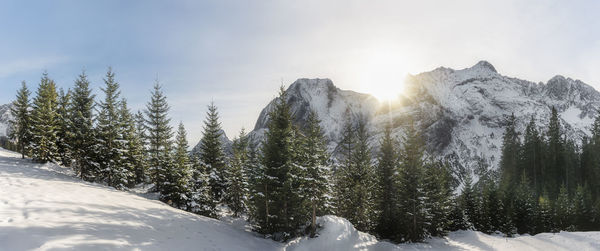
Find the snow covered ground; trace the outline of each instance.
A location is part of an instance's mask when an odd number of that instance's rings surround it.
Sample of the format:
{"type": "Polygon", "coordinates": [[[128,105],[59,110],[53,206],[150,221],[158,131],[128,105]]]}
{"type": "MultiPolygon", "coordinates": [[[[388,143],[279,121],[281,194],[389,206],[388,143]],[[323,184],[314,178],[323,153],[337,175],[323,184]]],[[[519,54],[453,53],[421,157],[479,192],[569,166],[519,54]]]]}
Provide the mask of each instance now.
{"type": "Polygon", "coordinates": [[[431,239],[427,243],[395,245],[384,241],[378,241],[371,235],[357,231],[347,220],[333,216],[319,217],[319,222],[323,227],[318,238],[298,238],[284,244],[265,239],[249,231],[243,222],[231,219],[220,221],[196,215],[172,208],[161,202],[145,198],[134,193],[119,191],[101,185],[84,182],[73,177],[71,170],[52,164],[33,164],[28,160],[20,160],[18,154],[0,149],[0,250],[195,250],[325,250],[329,251],[344,250],[569,250],[600,250],[600,232],[590,232],[547,234],[509,238],[487,235],[472,231],[453,232],[446,238],[431,239]]]}

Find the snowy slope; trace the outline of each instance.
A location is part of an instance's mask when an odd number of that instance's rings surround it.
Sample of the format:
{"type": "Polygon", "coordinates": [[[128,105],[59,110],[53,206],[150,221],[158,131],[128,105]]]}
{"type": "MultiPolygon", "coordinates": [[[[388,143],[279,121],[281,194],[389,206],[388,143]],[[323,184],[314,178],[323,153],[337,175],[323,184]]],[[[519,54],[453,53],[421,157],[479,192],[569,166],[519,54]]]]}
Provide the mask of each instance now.
{"type": "Polygon", "coordinates": [[[82,250],[211,250],[277,250],[281,244],[265,239],[256,237],[251,233],[239,230],[225,223],[172,208],[161,202],[147,199],[131,193],[119,191],[99,185],[80,181],[65,174],[68,171],[55,165],[35,165],[26,160],[20,160],[16,154],[0,149],[0,250],[44,250],[59,249],[82,250]]]}
{"type": "MultiPolygon", "coordinates": [[[[428,152],[433,155],[443,157],[453,163],[457,175],[473,171],[477,177],[476,169],[482,162],[493,168],[499,164],[501,143],[505,121],[510,114],[514,113],[517,119],[519,130],[523,130],[532,116],[536,118],[538,126],[544,130],[550,116],[550,107],[555,106],[558,110],[568,138],[579,141],[587,134],[600,105],[600,93],[590,86],[578,80],[557,76],[545,83],[536,83],[500,75],[490,63],[482,61],[473,66],[462,70],[457,70],[441,67],[434,70],[408,77],[404,84],[405,90],[400,100],[392,104],[382,104],[370,95],[339,89],[328,79],[298,79],[287,90],[287,98],[298,125],[302,126],[310,109],[315,110],[322,121],[321,125],[329,139],[329,149],[335,153],[335,148],[340,139],[340,129],[343,124],[347,106],[353,118],[361,115],[368,120],[371,134],[371,146],[377,149],[382,130],[387,123],[393,122],[395,136],[400,137],[403,133],[403,127],[407,121],[407,115],[412,115],[418,125],[425,133],[428,152]]],[[[265,131],[269,112],[273,106],[273,100],[260,114],[254,130],[250,133],[258,143],[265,131]]]]}
{"type": "Polygon", "coordinates": [[[161,202],[145,198],[129,192],[118,191],[105,186],[84,182],[73,177],[70,170],[53,164],[33,164],[28,160],[21,160],[18,154],[0,149],[0,251],[39,250],[219,250],[302,251],[307,250],[322,251],[371,250],[375,251],[394,250],[600,250],[600,232],[566,232],[509,238],[488,235],[472,231],[460,231],[451,233],[447,238],[430,239],[426,243],[397,245],[383,241],[378,241],[374,236],[357,231],[347,220],[334,216],[322,216],[318,220],[321,227],[318,238],[298,238],[286,243],[278,243],[261,237],[245,229],[243,224],[236,223],[232,224],[196,215],[172,208],[161,202]]]}

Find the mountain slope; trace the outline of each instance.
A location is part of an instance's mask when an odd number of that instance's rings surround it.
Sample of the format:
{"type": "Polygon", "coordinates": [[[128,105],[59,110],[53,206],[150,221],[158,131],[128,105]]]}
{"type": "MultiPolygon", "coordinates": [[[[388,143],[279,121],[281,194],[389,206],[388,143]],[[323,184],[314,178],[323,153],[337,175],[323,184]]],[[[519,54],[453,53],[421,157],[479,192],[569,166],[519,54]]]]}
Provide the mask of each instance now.
{"type": "Polygon", "coordinates": [[[0,105],[0,137],[7,136],[8,136],[9,132],[9,122],[12,118],[12,115],[10,111],[11,104],[3,104],[5,105],[0,105]]]}
{"type": "MultiPolygon", "coordinates": [[[[536,83],[500,75],[489,62],[481,61],[473,66],[462,70],[457,70],[441,67],[431,71],[408,77],[404,85],[405,90],[399,100],[390,104],[382,104],[370,95],[339,89],[329,79],[298,79],[287,89],[287,98],[298,125],[303,126],[309,109],[314,109],[322,120],[321,124],[329,140],[329,148],[335,155],[335,149],[340,139],[340,129],[343,124],[347,108],[352,118],[363,117],[368,121],[371,134],[371,146],[377,148],[381,132],[385,125],[392,122],[394,126],[394,135],[400,138],[410,115],[425,134],[428,152],[433,155],[445,158],[454,164],[456,173],[460,176],[466,172],[477,172],[477,168],[483,166],[496,167],[499,162],[502,137],[506,118],[514,113],[517,118],[519,130],[523,130],[533,115],[538,125],[543,131],[548,122],[551,106],[556,107],[560,114],[565,132],[569,138],[578,141],[587,134],[600,105],[600,93],[590,86],[580,81],[558,76],[551,79],[546,83],[536,83]]],[[[273,105],[273,100],[260,114],[254,130],[250,134],[258,143],[265,132],[268,114],[273,105]]]]}
{"type": "Polygon", "coordinates": [[[85,182],[71,176],[71,170],[52,164],[33,164],[28,160],[20,160],[20,155],[0,148],[0,251],[39,250],[239,250],[284,251],[325,250],[329,251],[344,250],[491,250],[600,250],[600,232],[566,232],[509,238],[488,235],[472,231],[461,231],[450,233],[448,237],[429,239],[426,243],[397,245],[383,241],[378,241],[374,236],[357,231],[347,220],[334,216],[319,217],[318,222],[322,227],[317,238],[300,237],[287,243],[280,243],[265,239],[245,229],[245,224],[233,224],[196,215],[172,208],[163,203],[128,192],[120,191],[101,185],[85,182]]]}

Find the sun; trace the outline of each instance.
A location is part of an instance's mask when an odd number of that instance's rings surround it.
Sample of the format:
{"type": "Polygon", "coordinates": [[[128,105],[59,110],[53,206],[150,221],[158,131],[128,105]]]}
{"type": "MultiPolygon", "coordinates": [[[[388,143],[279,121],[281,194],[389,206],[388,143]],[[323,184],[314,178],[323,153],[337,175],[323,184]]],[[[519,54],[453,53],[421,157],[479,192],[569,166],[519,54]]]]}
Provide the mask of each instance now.
{"type": "Polygon", "coordinates": [[[372,50],[363,57],[363,66],[361,70],[361,90],[372,95],[381,102],[387,102],[397,100],[403,92],[403,82],[408,74],[405,59],[397,54],[386,50],[372,50]]]}

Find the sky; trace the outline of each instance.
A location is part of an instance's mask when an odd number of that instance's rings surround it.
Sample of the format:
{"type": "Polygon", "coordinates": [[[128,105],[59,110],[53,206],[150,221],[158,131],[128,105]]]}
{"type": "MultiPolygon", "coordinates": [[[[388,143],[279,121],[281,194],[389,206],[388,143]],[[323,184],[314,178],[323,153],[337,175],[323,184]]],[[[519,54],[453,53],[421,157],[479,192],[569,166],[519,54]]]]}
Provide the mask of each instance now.
{"type": "Polygon", "coordinates": [[[12,102],[22,80],[26,81],[32,91],[36,89],[43,71],[47,71],[61,88],[70,88],[78,74],[85,70],[99,100],[103,77],[109,66],[113,68],[122,93],[133,110],[143,109],[150,96],[150,91],[156,78],[162,85],[171,106],[170,114],[174,127],[180,120],[186,125],[191,146],[200,139],[207,106],[212,101],[218,106],[223,127],[230,139],[243,127],[252,130],[260,112],[277,93],[279,86],[287,86],[299,78],[330,78],[338,88],[370,93],[380,97],[401,91],[402,81],[406,75],[432,70],[440,66],[460,69],[472,66],[480,60],[488,60],[501,74],[543,83],[558,74],[581,80],[600,90],[600,20],[597,16],[600,1],[533,1],[515,0],[493,1],[367,1],[351,0],[329,1],[323,0],[291,1],[284,0],[248,1],[156,1],[152,0],[60,1],[33,1],[0,1],[0,103],[12,102]]]}

